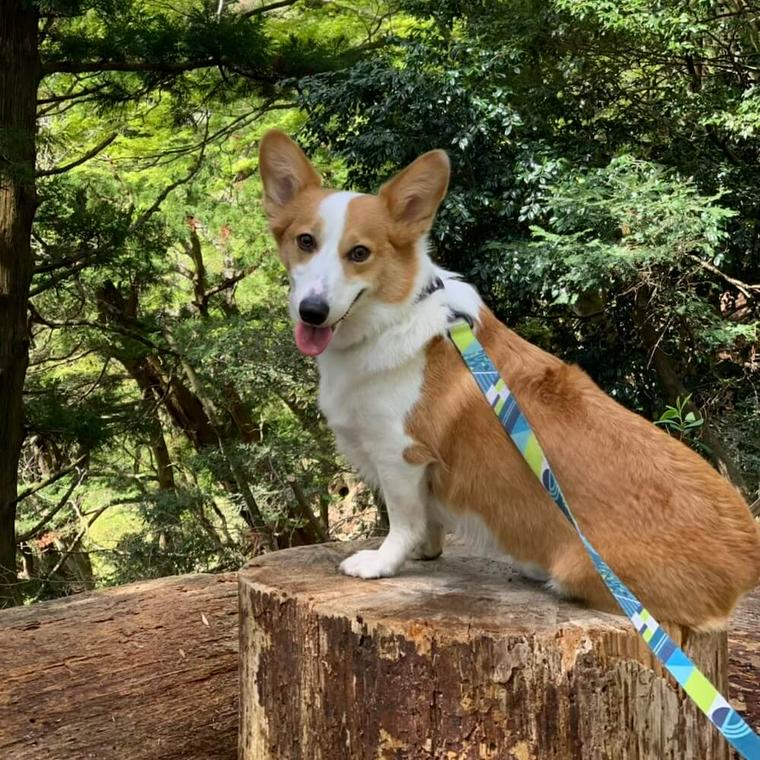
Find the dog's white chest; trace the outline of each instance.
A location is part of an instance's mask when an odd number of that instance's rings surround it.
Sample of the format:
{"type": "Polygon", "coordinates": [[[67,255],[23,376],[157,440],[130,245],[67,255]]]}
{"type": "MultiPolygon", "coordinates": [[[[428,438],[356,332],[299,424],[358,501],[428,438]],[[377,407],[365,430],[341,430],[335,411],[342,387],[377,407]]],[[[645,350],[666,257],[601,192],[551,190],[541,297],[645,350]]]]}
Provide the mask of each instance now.
{"type": "Polygon", "coordinates": [[[377,483],[378,467],[391,466],[402,459],[404,450],[411,442],[405,432],[405,423],[408,414],[419,398],[424,377],[425,359],[423,352],[398,367],[374,373],[362,373],[346,355],[326,356],[320,360],[320,407],[335,435],[339,450],[363,476],[377,483]]]}

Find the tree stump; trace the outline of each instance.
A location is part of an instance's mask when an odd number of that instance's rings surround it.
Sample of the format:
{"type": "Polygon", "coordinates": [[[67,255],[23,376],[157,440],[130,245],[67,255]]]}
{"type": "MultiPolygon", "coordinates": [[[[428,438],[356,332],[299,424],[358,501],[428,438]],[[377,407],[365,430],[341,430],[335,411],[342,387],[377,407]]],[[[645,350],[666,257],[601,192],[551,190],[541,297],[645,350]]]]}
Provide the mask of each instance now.
{"type": "MultiPolygon", "coordinates": [[[[337,572],[338,562],[361,546],[355,543],[301,547],[264,556],[239,573],[240,612],[241,714],[239,757],[245,760],[367,760],[381,758],[416,759],[581,760],[728,760],[728,745],[658,665],[624,617],[591,611],[553,596],[538,584],[522,579],[506,563],[468,557],[463,549],[449,547],[437,562],[408,562],[398,577],[372,581],[344,577],[337,572]]],[[[670,632],[725,694],[727,654],[726,635],[670,632]]]]}

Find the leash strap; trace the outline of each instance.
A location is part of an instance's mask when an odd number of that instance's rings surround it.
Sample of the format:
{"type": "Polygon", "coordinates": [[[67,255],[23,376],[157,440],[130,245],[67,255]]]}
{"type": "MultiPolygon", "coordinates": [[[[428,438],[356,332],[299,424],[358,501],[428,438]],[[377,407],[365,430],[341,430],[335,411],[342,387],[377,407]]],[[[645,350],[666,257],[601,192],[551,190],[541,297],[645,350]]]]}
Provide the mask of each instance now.
{"type": "Polygon", "coordinates": [[[727,740],[745,760],[760,760],[760,738],[670,637],[601,557],[583,533],[568,505],[537,438],[513,395],[466,321],[457,321],[449,327],[449,335],[472,374],[477,384],[504,428],[538,479],[567,519],[572,524],[599,573],[618,604],[654,654],[699,708],[727,740]]]}

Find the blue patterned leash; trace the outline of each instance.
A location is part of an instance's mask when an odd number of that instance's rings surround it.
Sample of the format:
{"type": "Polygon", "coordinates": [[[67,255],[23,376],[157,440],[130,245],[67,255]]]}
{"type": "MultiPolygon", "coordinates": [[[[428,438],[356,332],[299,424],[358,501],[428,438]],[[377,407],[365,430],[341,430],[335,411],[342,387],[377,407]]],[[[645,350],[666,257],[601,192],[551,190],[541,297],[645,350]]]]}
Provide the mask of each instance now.
{"type": "Polygon", "coordinates": [[[460,320],[450,326],[449,335],[471,372],[473,377],[506,431],[538,479],[576,531],[597,570],[618,604],[654,654],[700,709],[727,740],[745,760],[760,760],[760,738],[670,637],[600,556],[583,533],[568,505],[543,451],[535,435],[516,400],[466,321],[460,320]]]}

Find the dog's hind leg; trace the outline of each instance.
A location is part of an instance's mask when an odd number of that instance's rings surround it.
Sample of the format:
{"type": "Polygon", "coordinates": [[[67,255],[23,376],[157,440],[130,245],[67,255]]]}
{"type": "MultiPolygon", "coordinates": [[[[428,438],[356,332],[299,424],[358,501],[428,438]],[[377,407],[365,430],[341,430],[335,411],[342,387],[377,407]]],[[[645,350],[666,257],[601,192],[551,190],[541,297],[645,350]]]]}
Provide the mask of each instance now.
{"type": "Polygon", "coordinates": [[[440,509],[430,495],[427,495],[426,501],[425,518],[426,522],[424,538],[412,549],[411,558],[418,560],[432,560],[438,558],[442,553],[445,541],[446,531],[440,509]]]}

